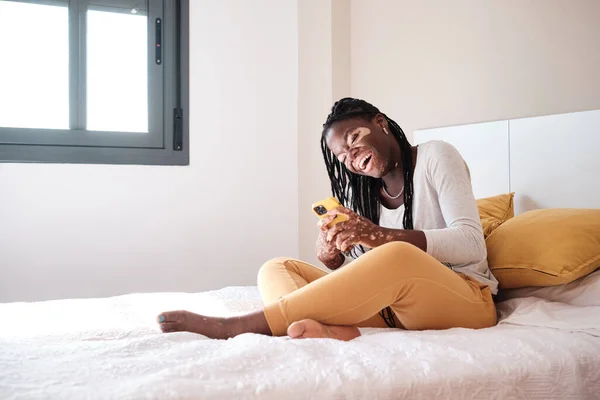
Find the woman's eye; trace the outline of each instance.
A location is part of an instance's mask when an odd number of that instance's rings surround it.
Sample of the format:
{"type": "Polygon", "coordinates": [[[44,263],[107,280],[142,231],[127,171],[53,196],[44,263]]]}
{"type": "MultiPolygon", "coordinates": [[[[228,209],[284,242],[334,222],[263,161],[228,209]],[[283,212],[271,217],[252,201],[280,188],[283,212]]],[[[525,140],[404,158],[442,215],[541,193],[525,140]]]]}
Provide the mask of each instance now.
{"type": "Polygon", "coordinates": [[[351,137],[351,144],[355,144],[354,143],[356,140],[358,136],[358,133],[354,133],[351,137]]]}

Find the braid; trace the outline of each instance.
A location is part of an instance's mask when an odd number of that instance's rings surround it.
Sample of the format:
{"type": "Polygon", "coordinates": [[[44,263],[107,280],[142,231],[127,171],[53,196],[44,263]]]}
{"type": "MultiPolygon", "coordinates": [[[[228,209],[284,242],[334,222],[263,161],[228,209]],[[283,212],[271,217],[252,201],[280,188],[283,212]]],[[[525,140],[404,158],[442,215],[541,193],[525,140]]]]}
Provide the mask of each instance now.
{"type": "Polygon", "coordinates": [[[414,229],[412,216],[413,198],[414,191],[413,182],[413,165],[412,148],[400,126],[394,121],[385,116],[392,132],[398,132],[394,135],[399,142],[402,155],[402,162],[404,182],[404,198],[405,212],[403,218],[403,223],[404,229],[410,230],[414,229]]]}
{"type": "MultiPolygon", "coordinates": [[[[394,121],[379,111],[377,107],[363,100],[352,98],[343,98],[335,103],[324,125],[321,140],[321,147],[327,171],[330,179],[332,194],[339,200],[341,204],[378,225],[379,223],[381,202],[379,196],[382,184],[381,179],[355,174],[349,171],[335,156],[326,143],[325,134],[332,125],[336,122],[354,118],[362,118],[370,120],[380,113],[386,118],[391,133],[400,145],[404,182],[404,202],[405,210],[403,220],[404,229],[413,230],[412,212],[413,206],[413,170],[412,147],[400,126],[394,121]]],[[[392,310],[388,307],[380,313],[388,326],[394,327],[395,323],[392,310]]],[[[349,253],[354,259],[366,250],[361,246],[356,246],[349,253]]]]}

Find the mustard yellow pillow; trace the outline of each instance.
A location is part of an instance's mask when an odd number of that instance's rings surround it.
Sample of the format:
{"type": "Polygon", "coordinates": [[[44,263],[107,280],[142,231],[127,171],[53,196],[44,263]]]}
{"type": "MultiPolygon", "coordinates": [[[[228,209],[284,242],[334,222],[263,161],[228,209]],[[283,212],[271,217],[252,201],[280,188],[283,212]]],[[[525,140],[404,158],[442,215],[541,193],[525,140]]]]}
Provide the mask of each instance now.
{"type": "Polygon", "coordinates": [[[499,282],[501,288],[516,288],[528,286],[551,286],[569,283],[592,272],[600,266],[600,209],[544,209],[524,213],[507,221],[498,227],[486,240],[489,267],[499,282]]]}
{"type": "Polygon", "coordinates": [[[509,193],[481,199],[477,199],[477,204],[484,235],[484,237],[488,237],[491,233],[503,223],[514,216],[514,193],[509,193]]]}

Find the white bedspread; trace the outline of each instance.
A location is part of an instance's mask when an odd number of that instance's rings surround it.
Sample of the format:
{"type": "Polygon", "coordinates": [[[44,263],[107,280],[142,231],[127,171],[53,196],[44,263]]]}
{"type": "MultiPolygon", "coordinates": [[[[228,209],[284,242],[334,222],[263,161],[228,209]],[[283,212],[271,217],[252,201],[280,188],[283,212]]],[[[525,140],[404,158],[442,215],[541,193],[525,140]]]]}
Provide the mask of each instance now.
{"type": "Polygon", "coordinates": [[[208,340],[198,335],[187,333],[160,334],[154,322],[156,315],[163,310],[184,309],[215,315],[238,313],[259,308],[261,304],[255,287],[246,287],[196,294],[136,294],[105,299],[67,300],[32,303],[0,304],[0,399],[232,399],[253,398],[276,399],[467,399],[471,398],[490,399],[598,399],[600,392],[600,307],[579,307],[533,299],[514,299],[501,305],[504,320],[496,327],[477,331],[462,329],[416,332],[389,330],[364,330],[362,337],[348,343],[331,340],[294,340],[247,334],[225,341],[208,340]]]}

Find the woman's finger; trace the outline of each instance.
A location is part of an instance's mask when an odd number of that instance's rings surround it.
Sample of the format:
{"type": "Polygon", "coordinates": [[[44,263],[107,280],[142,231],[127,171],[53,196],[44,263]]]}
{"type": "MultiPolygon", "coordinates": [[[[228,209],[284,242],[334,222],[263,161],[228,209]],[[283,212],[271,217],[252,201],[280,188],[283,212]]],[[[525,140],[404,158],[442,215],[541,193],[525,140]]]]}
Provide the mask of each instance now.
{"type": "Polygon", "coordinates": [[[330,229],[328,225],[335,219],[335,216],[328,216],[321,219],[320,219],[317,225],[322,231],[326,231],[330,229]]]}
{"type": "Polygon", "coordinates": [[[345,249],[350,246],[350,245],[356,241],[357,236],[354,232],[345,231],[336,236],[336,247],[341,251],[346,251],[345,249]]]}
{"type": "Polygon", "coordinates": [[[345,227],[345,222],[341,222],[336,224],[331,228],[330,228],[327,234],[327,241],[329,242],[333,240],[339,233],[343,231],[345,227]]]}
{"type": "Polygon", "coordinates": [[[342,215],[346,215],[349,217],[351,217],[354,213],[353,211],[345,207],[338,207],[328,212],[329,215],[336,215],[340,214],[342,215]]]}
{"type": "Polygon", "coordinates": [[[355,245],[359,243],[357,240],[355,235],[350,235],[347,239],[342,242],[339,248],[341,252],[346,252],[350,249],[355,245]]]}
{"type": "Polygon", "coordinates": [[[340,232],[335,238],[335,247],[339,250],[341,251],[341,244],[349,237],[349,233],[347,232],[340,232]]]}

